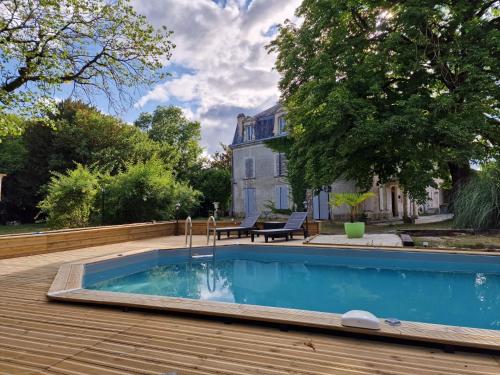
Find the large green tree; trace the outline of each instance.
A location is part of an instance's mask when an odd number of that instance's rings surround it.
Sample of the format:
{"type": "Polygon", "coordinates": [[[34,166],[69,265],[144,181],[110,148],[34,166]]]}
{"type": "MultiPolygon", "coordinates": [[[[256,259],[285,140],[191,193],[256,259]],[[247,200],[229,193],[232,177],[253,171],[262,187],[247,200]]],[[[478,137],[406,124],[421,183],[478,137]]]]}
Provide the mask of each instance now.
{"type": "Polygon", "coordinates": [[[208,217],[214,210],[213,202],[219,202],[219,214],[224,215],[230,210],[231,190],[231,183],[232,151],[230,147],[221,143],[222,151],[216,151],[211,157],[206,159],[202,168],[195,172],[191,180],[193,184],[203,195],[199,211],[200,215],[208,217]]]}
{"type": "Polygon", "coordinates": [[[74,169],[76,163],[114,174],[131,164],[146,161],[160,152],[161,147],[136,128],[80,102],[65,101],[58,104],[58,115],[52,118],[55,129],[32,120],[23,125],[26,129],[20,138],[11,137],[3,140],[0,144],[0,170],[8,174],[3,185],[4,195],[1,205],[4,219],[31,222],[38,212],[37,205],[45,195],[45,186],[49,182],[52,172],[64,173],[69,169],[74,169]]]}
{"type": "Polygon", "coordinates": [[[191,121],[186,118],[180,108],[173,106],[159,106],[151,113],[141,113],[138,118],[134,123],[134,125],[148,134],[149,138],[161,145],[160,158],[169,165],[173,165],[178,179],[190,181],[200,167],[202,149],[199,144],[201,136],[201,126],[199,122],[195,121],[191,121]]]}
{"type": "Polygon", "coordinates": [[[354,180],[362,187],[368,187],[377,175],[382,183],[396,177],[405,189],[414,198],[425,199],[425,187],[433,183],[435,177],[450,179],[455,189],[469,178],[471,163],[498,156],[500,143],[499,104],[500,19],[498,1],[476,1],[468,0],[446,1],[411,0],[402,2],[375,0],[344,1],[324,0],[304,0],[296,13],[303,21],[299,26],[287,21],[269,48],[278,53],[276,66],[281,75],[280,86],[284,103],[288,111],[289,143],[286,148],[290,161],[291,174],[302,174],[310,188],[325,185],[340,177],[354,180]]]}
{"type": "MultiPolygon", "coordinates": [[[[169,58],[173,45],[169,39],[170,33],[167,29],[156,30],[146,21],[145,17],[138,15],[126,0],[5,0],[0,2],[0,114],[13,111],[37,115],[54,110],[52,97],[55,90],[64,85],[77,97],[91,100],[97,95],[105,95],[113,107],[128,105],[137,89],[149,86],[163,77],[162,67],[169,58]]],[[[18,124],[3,115],[0,119],[0,137],[20,131],[18,124]]]]}

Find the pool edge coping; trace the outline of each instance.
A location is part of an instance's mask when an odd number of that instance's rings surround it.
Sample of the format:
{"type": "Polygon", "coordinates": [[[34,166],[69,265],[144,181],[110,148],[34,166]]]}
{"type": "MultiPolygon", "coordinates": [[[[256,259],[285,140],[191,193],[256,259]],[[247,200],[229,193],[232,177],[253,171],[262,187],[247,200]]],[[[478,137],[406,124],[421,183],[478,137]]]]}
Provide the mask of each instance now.
{"type": "MultiPolygon", "coordinates": [[[[381,325],[381,330],[360,329],[341,325],[341,314],[320,312],[274,307],[223,302],[201,301],[183,298],[101,291],[96,291],[83,288],[83,279],[85,265],[142,253],[160,250],[147,248],[86,259],[61,265],[46,295],[49,300],[127,307],[214,316],[247,320],[252,320],[277,324],[286,324],[312,328],[319,328],[378,337],[384,337],[446,345],[495,350],[500,350],[500,331],[492,330],[407,321],[402,321],[400,326],[391,326],[385,323],[383,318],[379,318],[381,325]]],[[[376,247],[380,250],[387,250],[411,252],[417,249],[391,248],[376,247]]],[[[169,249],[161,249],[165,251],[182,249],[184,247],[173,247],[169,249]]],[[[493,255],[488,253],[481,254],[475,251],[472,255],[493,255]]],[[[249,246],[265,246],[269,244],[253,244],[249,246]]],[[[420,249],[424,252],[435,253],[436,251],[429,251],[420,249]]],[[[348,247],[341,246],[336,248],[348,249],[348,247]]],[[[326,248],[333,248],[330,246],[322,246],[326,248]]],[[[233,244],[227,246],[238,246],[233,244]]],[[[446,252],[453,254],[457,252],[446,252]]],[[[442,249],[437,252],[442,253],[442,249]]]]}

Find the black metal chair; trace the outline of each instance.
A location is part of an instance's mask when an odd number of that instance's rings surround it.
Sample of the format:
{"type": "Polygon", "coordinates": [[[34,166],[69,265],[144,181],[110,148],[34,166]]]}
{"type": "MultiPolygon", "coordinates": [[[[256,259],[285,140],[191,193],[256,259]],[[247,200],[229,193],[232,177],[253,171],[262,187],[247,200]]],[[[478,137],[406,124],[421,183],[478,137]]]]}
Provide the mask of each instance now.
{"type": "Polygon", "coordinates": [[[226,227],[216,228],[217,237],[220,241],[221,237],[221,234],[226,232],[229,239],[231,232],[238,232],[238,238],[242,238],[241,237],[243,231],[247,237],[251,230],[255,228],[255,225],[260,216],[260,212],[256,212],[247,216],[241,223],[239,226],[230,227],[226,227]]]}
{"type": "Polygon", "coordinates": [[[284,227],[281,229],[273,229],[251,230],[251,241],[254,242],[254,235],[263,235],[267,244],[269,237],[273,240],[276,238],[285,238],[287,242],[289,239],[293,239],[293,235],[294,233],[302,231],[306,239],[308,235],[306,228],[305,229],[303,225],[307,217],[307,212],[293,212],[284,227]]]}

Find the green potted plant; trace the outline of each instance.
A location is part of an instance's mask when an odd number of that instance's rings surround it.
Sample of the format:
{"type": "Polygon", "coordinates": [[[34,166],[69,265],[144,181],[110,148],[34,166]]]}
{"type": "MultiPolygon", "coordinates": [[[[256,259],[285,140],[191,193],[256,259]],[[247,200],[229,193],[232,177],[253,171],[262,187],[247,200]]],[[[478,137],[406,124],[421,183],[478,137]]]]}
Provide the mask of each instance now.
{"type": "Polygon", "coordinates": [[[344,223],[345,231],[348,238],[363,238],[365,231],[365,222],[355,222],[360,216],[360,207],[363,202],[368,199],[375,196],[375,194],[371,192],[360,193],[359,191],[355,193],[340,193],[334,194],[330,200],[330,204],[336,207],[344,205],[348,205],[350,208],[350,222],[344,223]]]}

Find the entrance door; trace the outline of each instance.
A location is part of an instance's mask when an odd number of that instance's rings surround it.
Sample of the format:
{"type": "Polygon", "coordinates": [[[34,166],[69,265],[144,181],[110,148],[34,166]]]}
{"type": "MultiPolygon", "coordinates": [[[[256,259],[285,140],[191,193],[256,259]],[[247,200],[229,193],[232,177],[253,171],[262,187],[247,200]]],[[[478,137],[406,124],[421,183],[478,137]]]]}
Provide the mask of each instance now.
{"type": "Polygon", "coordinates": [[[313,198],[313,216],[315,220],[327,220],[330,218],[329,211],[329,193],[322,190],[319,194],[315,195],[313,198]]]}
{"type": "Polygon", "coordinates": [[[243,188],[244,198],[244,206],[245,214],[248,215],[253,213],[257,211],[256,202],[256,189],[254,188],[245,188],[244,190],[243,188]]]}
{"type": "Polygon", "coordinates": [[[391,190],[391,199],[392,211],[393,217],[399,217],[398,200],[396,187],[392,187],[391,190]]]}

